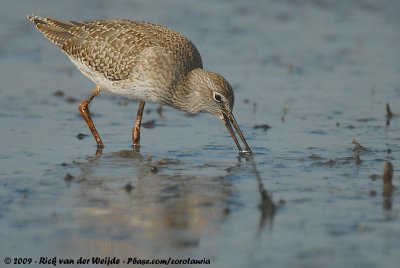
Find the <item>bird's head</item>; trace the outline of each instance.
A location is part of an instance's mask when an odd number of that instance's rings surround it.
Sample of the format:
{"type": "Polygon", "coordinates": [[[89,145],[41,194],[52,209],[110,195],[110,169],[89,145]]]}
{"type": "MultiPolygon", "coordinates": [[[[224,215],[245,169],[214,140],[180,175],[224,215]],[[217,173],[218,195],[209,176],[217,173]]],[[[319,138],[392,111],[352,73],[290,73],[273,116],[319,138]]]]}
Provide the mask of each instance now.
{"type": "Polygon", "coordinates": [[[234,102],[234,93],[231,86],[225,78],[219,74],[201,69],[194,69],[186,77],[184,85],[185,96],[186,100],[185,101],[181,100],[182,104],[182,110],[192,113],[204,112],[212,114],[224,121],[224,123],[235,142],[241,152],[251,152],[251,151],[234,117],[232,113],[234,102]],[[247,149],[243,150],[240,145],[232,128],[232,125],[247,149]]]}

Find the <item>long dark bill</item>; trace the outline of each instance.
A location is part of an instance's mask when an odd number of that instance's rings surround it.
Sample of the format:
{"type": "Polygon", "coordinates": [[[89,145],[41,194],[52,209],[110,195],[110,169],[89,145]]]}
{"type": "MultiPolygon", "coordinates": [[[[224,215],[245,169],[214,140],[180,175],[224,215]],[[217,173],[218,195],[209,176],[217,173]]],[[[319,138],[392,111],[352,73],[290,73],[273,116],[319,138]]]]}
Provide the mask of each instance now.
{"type": "Polygon", "coordinates": [[[225,125],[241,153],[250,153],[252,152],[245,138],[236,121],[233,115],[232,114],[226,115],[224,113],[224,117],[223,120],[225,125]],[[232,128],[232,124],[235,129],[237,133],[241,139],[244,144],[246,148],[247,149],[243,150],[242,149],[236,136],[232,128]]]}

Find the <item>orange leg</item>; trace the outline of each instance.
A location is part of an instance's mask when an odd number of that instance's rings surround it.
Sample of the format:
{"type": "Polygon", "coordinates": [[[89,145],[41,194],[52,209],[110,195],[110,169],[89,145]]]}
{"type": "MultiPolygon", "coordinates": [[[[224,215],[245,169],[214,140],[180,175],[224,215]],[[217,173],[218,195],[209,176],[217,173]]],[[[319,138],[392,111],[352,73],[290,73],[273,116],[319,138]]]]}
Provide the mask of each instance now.
{"type": "Polygon", "coordinates": [[[136,147],[140,146],[140,130],[143,112],[144,110],[145,103],[144,101],[140,101],[139,106],[137,113],[137,116],[135,121],[134,126],[132,130],[132,136],[133,146],[136,147]]]}
{"type": "Polygon", "coordinates": [[[98,148],[104,148],[104,145],[100,137],[92,120],[90,116],[89,105],[93,98],[99,94],[100,90],[98,87],[97,87],[92,90],[92,91],[90,95],[84,100],[80,103],[79,108],[80,113],[87,124],[93,136],[97,143],[98,148]]]}

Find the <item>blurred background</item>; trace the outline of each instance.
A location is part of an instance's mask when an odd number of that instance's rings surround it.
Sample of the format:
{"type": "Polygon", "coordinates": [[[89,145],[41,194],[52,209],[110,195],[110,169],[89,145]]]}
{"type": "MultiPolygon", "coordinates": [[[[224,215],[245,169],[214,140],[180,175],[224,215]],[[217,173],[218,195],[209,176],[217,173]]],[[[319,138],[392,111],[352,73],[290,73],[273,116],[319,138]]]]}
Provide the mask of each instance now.
{"type": "Polygon", "coordinates": [[[330,1],[326,0],[211,1],[145,0],[133,1],[123,0],[107,1],[3,0],[0,5],[0,209],[1,267],[5,257],[80,257],[107,256],[147,258],[208,258],[213,267],[398,267],[400,246],[399,191],[387,190],[383,185],[384,163],[391,162],[394,168],[393,185],[399,185],[400,43],[400,2],[395,0],[330,1]],[[93,118],[106,147],[101,155],[96,155],[96,145],[76,108],[95,85],[83,76],[60,50],[45,39],[25,17],[32,14],[78,21],[95,19],[122,18],[150,21],[171,27],[187,36],[200,49],[205,69],[221,73],[231,84],[235,92],[234,114],[256,156],[248,158],[238,157],[236,147],[222,123],[210,115],[190,116],[174,109],[151,104],[146,105],[140,153],[130,150],[131,132],[138,102],[105,93],[98,96],[91,104],[93,118]],[[351,143],[354,137],[363,148],[351,143]]]}

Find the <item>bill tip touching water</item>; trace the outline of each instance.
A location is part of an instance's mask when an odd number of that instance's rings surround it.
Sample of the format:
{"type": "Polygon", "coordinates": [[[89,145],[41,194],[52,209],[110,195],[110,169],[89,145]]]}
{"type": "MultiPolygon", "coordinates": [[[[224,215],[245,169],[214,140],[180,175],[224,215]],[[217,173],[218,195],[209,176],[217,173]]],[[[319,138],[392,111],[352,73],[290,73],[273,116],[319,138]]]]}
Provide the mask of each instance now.
{"type": "Polygon", "coordinates": [[[90,116],[89,107],[90,102],[102,91],[109,92],[139,101],[139,107],[132,131],[132,141],[135,148],[140,146],[140,131],[145,102],[154,102],[173,107],[177,109],[191,113],[209,113],[221,119],[238,148],[240,153],[251,154],[252,152],[232,112],[234,101],[234,93],[229,83],[220,74],[204,70],[200,53],[192,42],[184,36],[172,29],[154,23],[122,19],[85,21],[87,22],[65,21],[50,18],[44,18],[32,15],[27,17],[45,37],[60,48],[86,77],[92,80],[96,86],[88,97],[80,103],[79,109],[99,147],[103,149],[104,145],[90,116]],[[238,135],[244,146],[243,149],[236,135],[238,135]]]}

